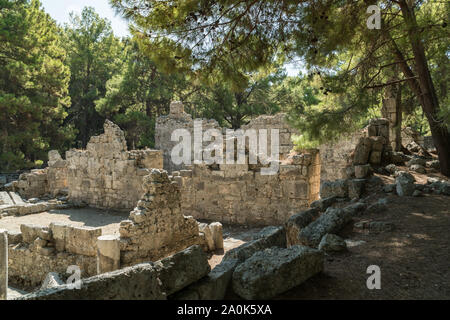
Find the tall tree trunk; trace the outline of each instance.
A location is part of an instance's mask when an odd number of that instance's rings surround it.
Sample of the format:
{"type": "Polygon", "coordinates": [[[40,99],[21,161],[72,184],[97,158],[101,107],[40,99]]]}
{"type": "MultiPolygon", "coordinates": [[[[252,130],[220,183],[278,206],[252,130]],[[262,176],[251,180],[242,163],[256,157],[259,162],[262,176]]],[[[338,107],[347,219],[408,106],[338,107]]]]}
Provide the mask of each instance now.
{"type": "MultiPolygon", "coordinates": [[[[439,108],[439,104],[436,93],[429,70],[424,48],[420,38],[420,32],[413,9],[405,0],[400,0],[399,4],[401,8],[403,17],[408,28],[408,35],[414,56],[415,68],[418,77],[417,84],[411,87],[418,97],[429,123],[432,135],[433,141],[438,153],[442,175],[450,176],[450,143],[448,130],[444,123],[440,120],[438,114],[439,108]]],[[[411,73],[413,72],[408,68],[411,73]]]]}

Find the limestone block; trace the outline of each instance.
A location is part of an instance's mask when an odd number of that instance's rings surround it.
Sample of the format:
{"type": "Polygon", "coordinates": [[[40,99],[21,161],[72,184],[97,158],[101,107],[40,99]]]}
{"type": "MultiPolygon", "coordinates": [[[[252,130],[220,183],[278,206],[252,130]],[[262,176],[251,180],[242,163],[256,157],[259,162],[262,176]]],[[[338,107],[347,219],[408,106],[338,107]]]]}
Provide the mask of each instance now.
{"type": "Polygon", "coordinates": [[[330,197],[329,197],[317,200],[311,203],[311,208],[316,208],[321,211],[325,211],[325,210],[336,202],[337,198],[338,197],[332,196],[330,197]]]}
{"type": "Polygon", "coordinates": [[[29,244],[33,243],[35,239],[39,237],[42,233],[44,231],[48,231],[48,228],[46,227],[30,224],[21,224],[20,229],[22,234],[22,238],[25,243],[29,243],[29,244]]]}
{"type": "Polygon", "coordinates": [[[260,299],[270,299],[286,291],[299,285],[314,275],[322,271],[324,263],[324,259],[323,255],[320,251],[303,246],[293,246],[287,249],[281,248],[271,248],[258,252],[237,267],[234,272],[232,278],[233,289],[238,295],[247,300],[260,299]]]}
{"type": "Polygon", "coordinates": [[[342,209],[329,207],[328,210],[317,219],[301,230],[298,236],[299,242],[303,245],[314,247],[318,246],[323,236],[328,233],[338,233],[351,219],[351,215],[346,211],[342,209]]]}
{"type": "Polygon", "coordinates": [[[161,290],[160,281],[152,263],[143,263],[138,265],[91,277],[82,280],[81,289],[72,289],[66,284],[60,286],[39,291],[20,297],[21,300],[166,300],[166,295],[161,290]]]}
{"type": "Polygon", "coordinates": [[[321,251],[330,252],[334,252],[346,250],[347,246],[345,240],[340,237],[336,235],[332,234],[325,234],[327,235],[323,236],[318,248],[321,251]]]}
{"type": "Polygon", "coordinates": [[[105,235],[97,238],[97,273],[99,274],[116,270],[120,268],[120,245],[118,236],[110,235],[105,235]]]}
{"type": "Polygon", "coordinates": [[[233,259],[240,261],[244,261],[253,255],[257,251],[276,246],[281,247],[286,247],[286,232],[284,227],[277,227],[271,226],[263,229],[257,234],[253,240],[246,243],[236,248],[230,250],[226,252],[224,256],[223,261],[233,259]]]}
{"type": "Polygon", "coordinates": [[[168,296],[184,288],[197,281],[208,274],[211,271],[206,253],[197,245],[190,247],[171,256],[161,260],[155,263],[154,266],[162,285],[162,289],[168,296]]]}
{"type": "Polygon", "coordinates": [[[369,164],[365,164],[367,165],[356,165],[354,166],[355,172],[355,177],[358,179],[362,179],[368,176],[371,168],[369,164]]]}
{"type": "Polygon", "coordinates": [[[214,241],[214,245],[216,250],[219,250],[224,248],[223,243],[223,228],[221,223],[219,222],[214,222],[209,225],[210,230],[211,228],[212,237],[214,241]]]}
{"type": "Polygon", "coordinates": [[[208,225],[209,224],[204,223],[200,223],[199,226],[199,231],[204,234],[204,238],[208,249],[208,251],[214,251],[215,249],[215,245],[213,237],[211,230],[208,225]]]}
{"type": "Polygon", "coordinates": [[[301,230],[308,225],[315,219],[320,215],[319,209],[313,208],[301,212],[290,217],[286,223],[286,230],[287,246],[289,247],[296,244],[299,244],[298,235],[301,230]]]}
{"type": "Polygon", "coordinates": [[[238,260],[232,259],[231,260],[223,261],[212,270],[208,275],[172,296],[173,300],[223,300],[229,286],[233,272],[238,264],[238,260]]]}
{"type": "Polygon", "coordinates": [[[91,256],[96,256],[97,252],[97,239],[102,233],[102,228],[86,227],[78,227],[68,226],[66,230],[65,249],[69,252],[82,255],[91,256]]]}
{"type": "Polygon", "coordinates": [[[366,164],[368,162],[371,149],[372,145],[372,141],[370,138],[366,137],[361,137],[356,147],[355,146],[353,162],[356,165],[362,164],[366,164]]]}

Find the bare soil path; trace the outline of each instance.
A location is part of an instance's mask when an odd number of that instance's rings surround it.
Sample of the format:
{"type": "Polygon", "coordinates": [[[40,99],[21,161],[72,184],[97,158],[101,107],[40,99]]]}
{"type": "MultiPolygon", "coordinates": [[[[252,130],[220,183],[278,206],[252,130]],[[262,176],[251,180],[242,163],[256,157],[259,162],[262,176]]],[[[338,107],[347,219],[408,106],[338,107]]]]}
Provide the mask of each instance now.
{"type": "Polygon", "coordinates": [[[20,224],[33,224],[47,226],[52,222],[59,222],[66,223],[76,226],[101,227],[103,235],[112,234],[118,234],[120,221],[127,219],[130,213],[125,212],[105,211],[91,208],[83,208],[79,209],[52,210],[48,212],[17,217],[13,216],[3,217],[0,221],[0,229],[4,229],[14,231],[20,231],[20,224]]]}
{"type": "Polygon", "coordinates": [[[427,195],[420,197],[407,197],[389,196],[388,210],[380,213],[358,217],[354,222],[362,220],[392,222],[395,226],[395,230],[381,233],[374,233],[364,230],[354,229],[352,225],[340,234],[346,239],[351,239],[355,241],[362,240],[364,244],[348,248],[347,252],[327,256],[324,273],[316,276],[299,286],[279,296],[277,299],[450,299],[450,197],[438,195],[427,195]],[[378,265],[381,270],[381,290],[367,290],[366,282],[369,275],[366,271],[369,265],[378,265]]]}

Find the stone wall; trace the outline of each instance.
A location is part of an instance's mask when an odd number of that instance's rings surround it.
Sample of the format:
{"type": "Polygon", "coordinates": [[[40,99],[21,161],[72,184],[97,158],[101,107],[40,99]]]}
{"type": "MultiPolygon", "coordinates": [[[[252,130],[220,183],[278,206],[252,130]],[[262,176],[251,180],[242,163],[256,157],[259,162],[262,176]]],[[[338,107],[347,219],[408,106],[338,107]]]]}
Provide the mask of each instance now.
{"type": "Polygon", "coordinates": [[[120,225],[120,233],[121,237],[120,242],[122,265],[130,265],[145,261],[154,261],[195,244],[202,244],[202,240],[199,235],[199,230],[197,222],[194,218],[183,216],[180,202],[181,196],[178,184],[169,177],[166,171],[161,171],[157,169],[153,169],[150,175],[145,177],[143,183],[144,194],[137,204],[136,208],[130,213],[130,220],[122,221],[120,225]]]}
{"type": "Polygon", "coordinates": [[[227,223],[262,225],[282,224],[291,216],[318,198],[320,179],[320,160],[317,151],[306,154],[294,156],[287,164],[281,164],[279,172],[273,175],[262,175],[258,169],[251,169],[248,164],[238,165],[222,165],[218,166],[194,165],[192,170],[182,170],[174,173],[174,179],[181,185],[182,209],[183,214],[191,215],[198,219],[212,220],[227,223]]]}
{"type": "Polygon", "coordinates": [[[367,127],[332,143],[319,146],[321,162],[321,182],[350,178],[355,176],[355,166],[364,166],[369,164],[374,165],[380,165],[387,157],[386,152],[392,151],[389,141],[390,141],[389,120],[382,118],[378,119],[372,119],[367,127]]]}
{"type": "Polygon", "coordinates": [[[66,156],[68,175],[67,181],[70,200],[75,203],[85,203],[92,207],[128,210],[132,209],[140,198],[142,191],[142,181],[144,176],[149,174],[151,168],[163,168],[162,151],[148,149],[127,151],[126,141],[123,133],[118,126],[106,119],[104,127],[104,134],[92,137],[87,145],[87,150],[70,150],[66,152],[66,156]]]}
{"type": "MultiPolygon", "coordinates": [[[[181,195],[178,182],[163,170],[152,169],[151,174],[144,177],[142,186],[143,194],[134,210],[130,213],[129,220],[121,221],[119,230],[120,236],[102,237],[102,228],[82,227],[75,227],[67,224],[57,223],[52,223],[48,226],[28,225],[21,225],[21,233],[8,233],[9,243],[9,278],[20,287],[32,288],[38,286],[49,272],[54,272],[65,274],[68,267],[74,265],[80,267],[83,277],[93,276],[104,271],[105,267],[111,271],[118,268],[134,265],[138,263],[159,260],[193,245],[200,245],[207,252],[208,248],[204,233],[200,232],[198,223],[192,216],[183,216],[181,209],[181,195]],[[111,262],[111,268],[106,264],[99,263],[107,261],[109,257],[116,260],[111,262]],[[101,249],[99,243],[108,244],[101,249]]],[[[223,239],[214,246],[223,249],[223,239]]],[[[213,236],[218,236],[217,231],[213,236]]]]}
{"type": "Polygon", "coordinates": [[[49,272],[57,272],[61,274],[66,274],[67,268],[72,265],[80,267],[82,277],[88,277],[96,274],[96,259],[97,250],[96,245],[97,237],[102,233],[100,228],[76,227],[64,224],[52,224],[49,226],[27,225],[21,225],[21,233],[11,233],[8,235],[9,241],[9,276],[10,282],[22,288],[33,288],[40,285],[49,272]]]}
{"type": "MultiPolygon", "coordinates": [[[[171,152],[174,146],[178,144],[178,141],[171,141],[172,132],[177,129],[185,129],[194,138],[194,121],[190,115],[184,112],[183,106],[181,102],[171,102],[170,111],[169,115],[159,117],[156,122],[155,133],[155,147],[163,151],[164,161],[164,168],[170,172],[185,169],[187,168],[185,164],[176,165],[171,160],[171,152]]],[[[246,125],[242,126],[242,130],[254,129],[258,135],[260,129],[264,129],[268,130],[267,138],[268,148],[268,152],[270,152],[271,138],[270,133],[270,129],[279,129],[280,159],[285,159],[294,146],[291,137],[297,132],[288,124],[286,114],[282,113],[274,115],[262,115],[252,120],[246,125]]],[[[222,132],[225,141],[226,128],[221,128],[215,119],[194,119],[201,121],[202,127],[202,134],[209,129],[216,129],[222,132]]],[[[194,149],[193,142],[191,142],[191,160],[194,160],[194,149]]],[[[203,148],[211,143],[203,141],[203,148]]]]}
{"type": "Polygon", "coordinates": [[[268,151],[270,155],[271,138],[270,131],[272,129],[279,129],[279,142],[280,160],[286,159],[291,151],[294,147],[294,144],[292,140],[292,135],[298,135],[298,131],[291,127],[288,122],[287,118],[287,114],[283,113],[279,113],[274,115],[262,115],[256,118],[251,120],[247,125],[242,126],[242,129],[246,130],[249,129],[255,129],[259,134],[259,129],[268,130],[267,137],[268,151]]]}
{"type": "MultiPolygon", "coordinates": [[[[194,147],[193,143],[194,131],[194,121],[191,115],[184,112],[184,108],[181,102],[171,102],[169,115],[158,117],[155,127],[155,148],[163,152],[164,164],[164,169],[170,172],[186,168],[185,164],[176,165],[171,160],[171,152],[174,146],[178,144],[178,141],[171,141],[172,132],[177,129],[185,129],[192,136],[191,145],[191,159],[194,159],[194,147]]],[[[195,119],[201,121],[203,132],[209,129],[215,129],[222,130],[216,120],[210,119],[195,119]]],[[[208,145],[210,143],[205,143],[204,146],[208,145]]]]}
{"type": "Polygon", "coordinates": [[[360,138],[365,135],[363,131],[358,131],[340,139],[336,142],[332,142],[319,146],[321,165],[321,181],[343,179],[347,178],[346,167],[352,162],[351,156],[360,138]]]}

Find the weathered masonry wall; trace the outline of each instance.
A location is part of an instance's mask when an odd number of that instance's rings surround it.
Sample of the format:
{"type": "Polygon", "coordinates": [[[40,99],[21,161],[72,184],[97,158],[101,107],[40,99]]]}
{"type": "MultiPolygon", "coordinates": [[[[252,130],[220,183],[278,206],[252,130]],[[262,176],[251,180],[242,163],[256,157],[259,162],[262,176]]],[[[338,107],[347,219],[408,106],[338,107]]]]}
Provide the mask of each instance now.
{"type": "Polygon", "coordinates": [[[193,165],[192,170],[183,170],[174,173],[174,178],[181,184],[182,210],[185,215],[191,215],[198,219],[204,219],[230,223],[263,225],[282,224],[291,216],[303,208],[307,208],[311,202],[318,199],[320,184],[320,159],[317,152],[312,152],[307,154],[297,155],[290,159],[290,164],[282,164],[278,173],[274,175],[263,175],[257,170],[250,169],[248,165],[221,165],[217,167],[211,167],[204,165],[193,165]]]}
{"type": "Polygon", "coordinates": [[[202,240],[199,235],[199,230],[197,222],[193,217],[187,217],[182,215],[180,199],[181,200],[180,190],[178,184],[170,178],[165,170],[152,169],[151,175],[145,177],[143,183],[144,194],[134,210],[130,214],[130,220],[122,221],[120,225],[120,234],[121,264],[127,266],[146,261],[154,261],[195,244],[202,244],[202,240]]]}
{"type": "MultiPolygon", "coordinates": [[[[171,152],[174,146],[178,144],[178,141],[171,141],[172,132],[177,129],[184,129],[188,131],[193,139],[194,135],[194,121],[190,115],[184,112],[183,106],[181,102],[172,102],[169,115],[158,117],[155,129],[155,145],[156,149],[162,150],[164,158],[164,168],[170,172],[187,168],[185,164],[175,165],[171,160],[171,152]]],[[[268,130],[267,138],[268,152],[270,152],[271,138],[270,129],[279,129],[280,159],[285,159],[294,146],[291,137],[297,132],[288,125],[286,114],[281,113],[274,115],[266,115],[260,116],[252,120],[246,125],[241,127],[243,130],[252,129],[258,134],[260,129],[264,129],[268,130]]],[[[202,121],[202,133],[209,129],[217,129],[225,135],[226,128],[221,128],[216,120],[196,119],[202,121]]],[[[194,157],[194,153],[193,142],[191,145],[192,154],[191,161],[194,157]]],[[[204,148],[211,143],[206,141],[203,144],[204,148]]]]}
{"type": "Polygon", "coordinates": [[[86,150],[70,150],[66,152],[66,156],[68,175],[67,180],[70,200],[75,203],[83,202],[93,207],[102,208],[111,208],[129,210],[133,208],[142,195],[142,181],[144,176],[149,174],[151,168],[163,168],[162,151],[148,149],[127,151],[124,134],[117,125],[107,120],[104,126],[104,134],[92,137],[89,142],[86,150]]]}
{"type": "Polygon", "coordinates": [[[57,272],[62,274],[66,274],[68,266],[75,265],[80,267],[82,277],[92,276],[96,274],[97,237],[101,235],[102,232],[100,228],[81,227],[75,227],[65,224],[53,223],[48,226],[28,225],[21,225],[21,233],[16,233],[8,234],[9,245],[9,278],[11,282],[22,287],[32,288],[41,284],[48,272],[57,272]]]}
{"type": "Polygon", "coordinates": [[[20,286],[32,288],[40,285],[49,271],[65,274],[69,266],[75,265],[81,268],[81,277],[87,277],[102,273],[105,264],[101,265],[99,261],[107,261],[106,266],[110,271],[143,262],[155,261],[185,249],[193,245],[199,245],[206,248],[205,235],[200,232],[197,221],[192,216],[184,216],[181,212],[181,196],[178,183],[168,176],[167,172],[152,168],[151,174],[144,177],[142,186],[144,194],[130,214],[129,219],[121,222],[119,231],[121,236],[102,237],[102,228],[82,227],[76,227],[66,224],[52,223],[48,226],[28,225],[21,225],[21,233],[8,233],[9,244],[9,279],[20,286]],[[108,242],[108,246],[103,248],[98,244],[108,242]]]}
{"type": "Polygon", "coordinates": [[[19,193],[23,198],[30,198],[41,197],[48,194],[48,195],[55,196],[59,194],[67,194],[67,162],[61,158],[60,154],[56,150],[49,151],[49,155],[48,167],[44,169],[36,169],[28,173],[24,173],[19,176],[19,180],[13,182],[13,189],[19,193]]]}
{"type": "MultiPolygon", "coordinates": [[[[171,152],[174,146],[178,144],[178,141],[171,141],[172,132],[177,129],[184,129],[188,131],[192,137],[191,144],[191,159],[194,159],[194,147],[193,143],[194,131],[194,121],[190,115],[184,112],[183,106],[181,102],[171,102],[169,115],[158,117],[155,127],[155,148],[163,152],[164,164],[164,169],[170,172],[186,168],[185,164],[177,165],[171,161],[171,152]]],[[[209,129],[215,129],[222,130],[216,120],[196,119],[202,121],[203,132],[209,129]]],[[[211,142],[208,142],[203,144],[206,146],[211,142]]]]}
{"type": "Polygon", "coordinates": [[[348,177],[346,169],[352,160],[351,155],[359,141],[360,138],[364,136],[364,134],[361,130],[345,137],[336,142],[320,145],[319,149],[321,161],[321,181],[344,179],[348,177]]]}

